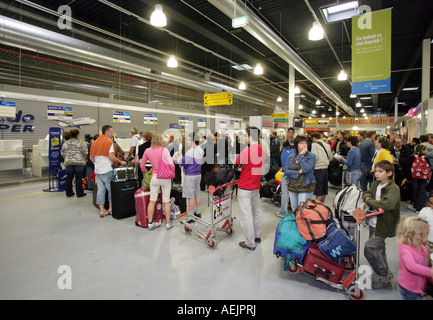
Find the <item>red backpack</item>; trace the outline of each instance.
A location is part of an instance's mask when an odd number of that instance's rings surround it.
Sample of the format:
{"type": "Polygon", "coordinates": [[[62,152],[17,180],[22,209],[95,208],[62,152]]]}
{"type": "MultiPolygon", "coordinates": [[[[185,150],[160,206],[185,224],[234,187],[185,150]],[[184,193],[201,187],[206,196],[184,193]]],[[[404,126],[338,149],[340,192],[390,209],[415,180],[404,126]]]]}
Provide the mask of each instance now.
{"type": "Polygon", "coordinates": [[[427,180],[431,178],[431,173],[429,164],[424,156],[418,157],[420,156],[415,155],[415,159],[413,163],[412,164],[411,170],[412,174],[412,178],[415,179],[427,180]]]}

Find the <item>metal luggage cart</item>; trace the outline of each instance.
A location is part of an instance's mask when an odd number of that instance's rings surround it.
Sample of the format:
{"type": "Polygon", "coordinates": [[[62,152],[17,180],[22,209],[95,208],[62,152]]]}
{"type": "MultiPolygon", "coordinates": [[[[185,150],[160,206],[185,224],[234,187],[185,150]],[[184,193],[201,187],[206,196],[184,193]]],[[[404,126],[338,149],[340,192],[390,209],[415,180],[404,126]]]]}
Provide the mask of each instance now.
{"type": "Polygon", "coordinates": [[[202,238],[207,246],[212,249],[216,249],[217,241],[217,233],[218,229],[224,231],[231,236],[234,232],[233,227],[232,206],[231,202],[235,186],[240,180],[235,180],[215,188],[214,186],[209,186],[209,192],[212,197],[212,205],[211,220],[210,222],[198,217],[193,216],[186,212],[178,216],[181,223],[184,224],[185,231],[188,233],[193,233],[202,238]],[[223,222],[222,227],[218,228],[218,224],[223,222]]]}
{"type": "MultiPolygon", "coordinates": [[[[363,220],[375,216],[385,213],[383,209],[377,209],[377,211],[369,210],[365,211],[359,208],[354,210],[353,215],[356,220],[356,229],[357,235],[356,240],[357,250],[353,257],[349,257],[352,263],[354,259],[354,264],[344,270],[351,271],[343,280],[343,276],[335,282],[329,280],[316,274],[315,272],[316,280],[324,283],[333,288],[344,291],[352,300],[363,300],[365,297],[365,293],[359,286],[359,275],[358,273],[360,257],[360,236],[363,220]]],[[[290,266],[289,273],[293,274],[299,272],[304,275],[304,267],[297,261],[290,261],[290,266]]],[[[323,272],[334,272],[331,270],[323,270],[323,272]]]]}

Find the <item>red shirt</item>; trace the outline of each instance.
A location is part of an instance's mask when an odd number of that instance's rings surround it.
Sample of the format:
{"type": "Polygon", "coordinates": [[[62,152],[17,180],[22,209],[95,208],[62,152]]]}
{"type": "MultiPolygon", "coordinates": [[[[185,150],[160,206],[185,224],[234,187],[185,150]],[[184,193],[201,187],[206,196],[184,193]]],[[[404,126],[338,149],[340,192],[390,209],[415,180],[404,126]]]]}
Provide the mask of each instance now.
{"type": "Polygon", "coordinates": [[[242,169],[238,186],[240,189],[255,190],[260,189],[261,185],[260,181],[262,176],[262,167],[265,160],[265,154],[261,146],[257,143],[251,145],[247,148],[244,148],[239,156],[236,161],[237,164],[242,166],[242,169]]]}

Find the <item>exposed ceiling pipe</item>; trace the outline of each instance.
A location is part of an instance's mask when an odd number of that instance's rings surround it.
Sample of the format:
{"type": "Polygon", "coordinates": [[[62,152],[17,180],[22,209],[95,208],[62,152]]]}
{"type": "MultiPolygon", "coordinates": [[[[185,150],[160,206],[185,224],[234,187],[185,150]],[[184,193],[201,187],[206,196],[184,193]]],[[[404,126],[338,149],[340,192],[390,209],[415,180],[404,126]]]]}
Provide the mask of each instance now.
{"type": "Polygon", "coordinates": [[[334,101],[341,108],[350,115],[354,116],[355,114],[354,110],[327,84],[317,74],[304,60],[264,23],[252,10],[245,6],[238,5],[234,0],[207,0],[209,2],[233,20],[235,9],[238,16],[248,16],[248,24],[243,28],[270,49],[282,59],[288,63],[294,66],[295,69],[306,77],[315,85],[334,101]]]}
{"type": "MultiPolygon", "coordinates": [[[[184,87],[192,88],[200,91],[219,92],[223,91],[222,87],[218,84],[210,82],[195,76],[176,70],[176,74],[172,74],[164,71],[157,73],[152,72],[152,70],[162,70],[169,69],[162,66],[143,59],[122,55],[118,52],[38,27],[3,16],[0,16],[0,43],[6,45],[53,56],[60,58],[103,68],[140,77],[144,77],[167,83],[175,84],[184,87]]],[[[263,105],[267,103],[261,99],[240,92],[238,89],[225,86],[224,89],[230,88],[236,98],[252,103],[263,105]]]]}

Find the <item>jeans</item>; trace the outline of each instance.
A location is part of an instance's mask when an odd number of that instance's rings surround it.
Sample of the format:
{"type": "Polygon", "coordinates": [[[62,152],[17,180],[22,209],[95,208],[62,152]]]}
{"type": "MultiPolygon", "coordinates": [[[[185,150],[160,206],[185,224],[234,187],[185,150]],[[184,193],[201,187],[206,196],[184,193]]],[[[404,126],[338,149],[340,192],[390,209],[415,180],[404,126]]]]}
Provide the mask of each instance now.
{"type": "Polygon", "coordinates": [[[262,219],[263,221],[262,213],[260,205],[260,199],[259,190],[248,190],[239,188],[237,196],[238,198],[239,209],[241,214],[241,227],[244,233],[246,239],[245,242],[246,245],[251,248],[255,248],[255,238],[261,238],[262,234],[262,219]]]}
{"type": "Polygon", "coordinates": [[[359,182],[360,182],[361,176],[362,174],[360,169],[355,169],[357,170],[350,171],[349,176],[348,184],[353,184],[357,186],[358,186],[359,182]]]}
{"type": "Polygon", "coordinates": [[[65,185],[66,196],[72,196],[74,195],[73,188],[73,180],[75,176],[76,191],[76,195],[79,197],[83,195],[84,194],[83,187],[83,180],[82,182],[84,167],[83,165],[69,165],[67,166],[66,167],[66,171],[67,175],[65,185]]]}
{"type": "Polygon", "coordinates": [[[312,199],[313,193],[314,192],[306,193],[298,193],[290,191],[289,192],[290,203],[292,208],[292,212],[295,212],[296,208],[303,202],[308,199],[312,199]]]}
{"type": "Polygon", "coordinates": [[[398,289],[401,295],[403,300],[421,300],[423,295],[415,293],[404,288],[398,284],[398,289]]]}
{"type": "Polygon", "coordinates": [[[112,182],[114,175],[114,171],[110,171],[104,174],[96,174],[96,181],[95,181],[98,187],[97,199],[96,204],[105,204],[105,196],[107,190],[108,192],[108,202],[110,203],[112,202],[111,187],[111,180],[112,182]]]}
{"type": "Polygon", "coordinates": [[[94,171],[94,167],[90,166],[86,166],[87,183],[87,188],[88,190],[92,190],[93,188],[93,183],[91,179],[90,178],[91,173],[95,172],[94,171]]]}
{"type": "MultiPolygon", "coordinates": [[[[279,211],[280,214],[283,215],[288,213],[289,197],[289,192],[288,192],[286,179],[283,175],[281,183],[281,207],[279,211]]],[[[294,209],[296,208],[292,208],[292,212],[294,209]]]]}
{"type": "Polygon", "coordinates": [[[363,192],[367,191],[367,186],[369,181],[367,180],[367,176],[368,172],[372,169],[369,167],[364,167],[361,163],[360,172],[361,170],[360,183],[360,187],[363,192]]]}
{"type": "Polygon", "coordinates": [[[413,193],[413,204],[416,211],[420,211],[424,206],[426,202],[426,195],[425,188],[427,184],[428,180],[414,179],[412,179],[411,185],[413,193]]]}

